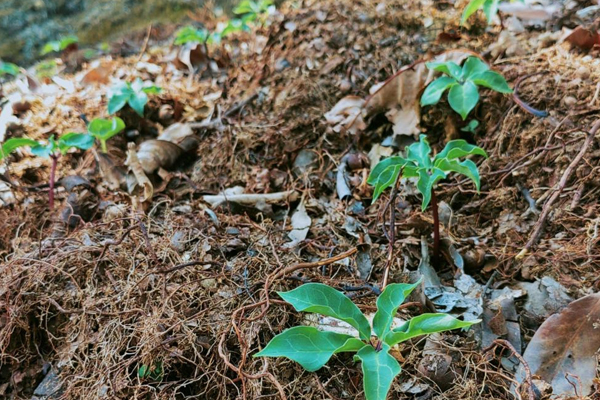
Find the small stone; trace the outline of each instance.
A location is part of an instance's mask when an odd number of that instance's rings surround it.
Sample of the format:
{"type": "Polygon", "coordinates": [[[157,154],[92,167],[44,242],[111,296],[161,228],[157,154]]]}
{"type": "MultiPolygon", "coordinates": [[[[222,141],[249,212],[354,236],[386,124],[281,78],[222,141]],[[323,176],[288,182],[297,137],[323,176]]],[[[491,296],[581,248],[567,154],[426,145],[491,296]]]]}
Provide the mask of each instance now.
{"type": "Polygon", "coordinates": [[[589,78],[591,73],[589,69],[585,66],[580,66],[576,71],[576,75],[580,78],[584,80],[588,79],[589,78]]]}
{"type": "Polygon", "coordinates": [[[563,102],[567,107],[571,107],[575,105],[577,103],[577,99],[571,96],[567,96],[563,98],[563,102]]]}

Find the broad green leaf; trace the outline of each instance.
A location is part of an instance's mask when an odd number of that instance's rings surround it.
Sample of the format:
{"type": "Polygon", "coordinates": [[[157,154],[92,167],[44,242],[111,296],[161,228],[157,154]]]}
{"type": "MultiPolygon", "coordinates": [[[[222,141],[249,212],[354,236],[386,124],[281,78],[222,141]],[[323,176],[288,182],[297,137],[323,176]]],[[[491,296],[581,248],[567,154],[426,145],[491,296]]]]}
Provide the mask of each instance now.
{"type": "Polygon", "coordinates": [[[467,143],[464,139],[451,140],[453,141],[448,142],[442,151],[435,156],[435,161],[442,159],[446,159],[450,160],[462,157],[473,154],[482,156],[487,157],[486,152],[481,148],[477,146],[467,143]]]}
{"type": "Polygon", "coordinates": [[[253,8],[250,0],[242,0],[238,5],[233,11],[234,13],[239,15],[242,14],[248,13],[253,11],[253,8]]]}
{"type": "Polygon", "coordinates": [[[487,22],[489,26],[492,22],[493,17],[497,14],[498,10],[498,8],[499,0],[486,0],[483,5],[483,11],[487,18],[487,22]]]}
{"type": "Polygon", "coordinates": [[[15,64],[7,62],[4,62],[0,61],[0,76],[6,74],[14,76],[17,76],[20,72],[20,68],[15,64]]]}
{"type": "Polygon", "coordinates": [[[57,147],[56,143],[52,138],[48,143],[44,145],[42,144],[38,144],[29,148],[34,155],[41,157],[46,158],[50,156],[56,151],[56,147],[57,147]]]}
{"type": "Polygon", "coordinates": [[[286,330],[273,338],[261,352],[257,353],[252,357],[285,357],[299,363],[305,369],[312,372],[321,368],[331,357],[339,349],[345,347],[346,342],[354,338],[351,336],[333,332],[321,331],[314,327],[298,326],[286,330]]]}
{"type": "Polygon", "coordinates": [[[147,94],[143,90],[135,93],[129,98],[128,103],[131,107],[140,117],[144,117],[144,108],[148,100],[147,94]]]}
{"type": "Polygon", "coordinates": [[[457,84],[456,79],[448,76],[442,76],[429,84],[424,91],[421,98],[421,106],[437,104],[440,100],[444,92],[453,85],[457,84]]]}
{"type": "Polygon", "coordinates": [[[459,79],[461,74],[461,67],[451,60],[446,62],[430,62],[426,63],[427,69],[438,71],[450,76],[456,79],[459,79]]]}
{"type": "Polygon", "coordinates": [[[383,338],[389,331],[394,317],[399,307],[416,287],[422,282],[420,280],[413,284],[391,284],[387,286],[377,299],[377,311],[373,320],[373,328],[374,332],[378,338],[383,338]]]}
{"type": "Polygon", "coordinates": [[[129,93],[122,93],[118,94],[115,94],[110,97],[108,104],[108,111],[110,115],[111,115],[122,109],[127,103],[129,99],[131,94],[129,93]]]}
{"type": "Polygon", "coordinates": [[[461,78],[466,81],[476,74],[484,72],[489,70],[489,66],[483,61],[478,57],[470,56],[465,62],[463,66],[462,71],[461,78]]]}
{"type": "Polygon", "coordinates": [[[356,352],[363,348],[363,347],[367,346],[367,344],[359,339],[354,337],[352,337],[345,342],[343,346],[339,347],[335,352],[335,354],[343,352],[356,352]]]}
{"type": "Polygon", "coordinates": [[[205,29],[197,29],[192,26],[187,26],[177,31],[174,43],[176,45],[182,45],[188,43],[202,43],[206,42],[209,36],[209,32],[205,29]]]}
{"type": "Polygon", "coordinates": [[[475,107],[479,99],[479,95],[477,87],[472,81],[467,81],[462,84],[458,84],[451,87],[449,92],[448,99],[451,108],[461,115],[462,119],[465,120],[470,111],[475,107]]]}
{"type": "Polygon", "coordinates": [[[479,193],[480,187],[480,177],[478,169],[476,164],[472,161],[467,159],[461,162],[455,159],[453,160],[449,160],[444,158],[436,161],[436,167],[446,172],[455,172],[464,175],[473,181],[479,193]]]}
{"type": "Polygon", "coordinates": [[[426,135],[421,134],[419,138],[419,142],[414,143],[410,145],[407,149],[407,159],[416,163],[418,167],[423,167],[428,168],[432,166],[432,163],[430,158],[431,150],[430,146],[427,140],[426,135]]]}
{"type": "Polygon", "coordinates": [[[464,10],[461,19],[461,25],[462,25],[467,21],[469,17],[473,14],[479,9],[481,8],[486,0],[471,0],[464,10]]]}
{"type": "Polygon", "coordinates": [[[37,141],[27,138],[12,138],[4,142],[1,148],[0,156],[0,160],[8,156],[11,152],[20,147],[30,147],[41,145],[37,141]]]}
{"type": "Polygon", "coordinates": [[[403,168],[399,165],[392,165],[386,169],[378,176],[377,181],[374,186],[375,186],[373,194],[373,202],[375,202],[384,190],[388,188],[393,186],[397,180],[403,168]]]}
{"type": "Polygon", "coordinates": [[[396,156],[386,158],[378,163],[373,169],[370,174],[366,182],[374,186],[377,183],[379,175],[385,170],[392,166],[401,165],[399,166],[404,166],[409,162],[405,158],[396,156]]]}
{"type": "Polygon", "coordinates": [[[289,303],[292,304],[297,311],[313,312],[339,319],[348,323],[359,331],[360,338],[364,340],[369,340],[371,335],[371,328],[369,322],[359,309],[350,299],[340,292],[326,285],[318,283],[308,283],[288,292],[278,292],[279,296],[289,303]]]}
{"type": "Polygon", "coordinates": [[[423,212],[427,207],[431,200],[431,192],[435,183],[441,179],[445,179],[446,175],[441,169],[434,167],[430,175],[426,169],[418,170],[419,175],[419,179],[417,183],[417,187],[423,196],[422,205],[423,212]]]}
{"type": "Polygon", "coordinates": [[[69,149],[73,147],[81,149],[86,150],[92,147],[94,143],[94,137],[90,135],[82,133],[68,133],[58,138],[58,147],[62,154],[65,154],[69,149]]]}
{"type": "Polygon", "coordinates": [[[383,343],[383,349],[377,352],[373,346],[366,346],[357,352],[355,359],[362,361],[363,381],[364,390],[366,400],[386,400],[389,391],[392,383],[396,376],[401,372],[401,368],[397,360],[388,353],[390,348],[387,344],[383,343]]]}
{"type": "Polygon", "coordinates": [[[459,320],[447,314],[441,313],[426,313],[413,318],[405,323],[401,326],[389,332],[384,339],[385,343],[392,346],[418,336],[462,328],[467,327],[480,322],[480,320],[466,321],[459,320]]]}
{"type": "Polygon", "coordinates": [[[494,71],[486,71],[476,74],[471,77],[472,82],[477,85],[486,87],[501,93],[512,93],[513,91],[508,84],[502,75],[494,71]]]}
{"type": "Polygon", "coordinates": [[[119,117],[115,117],[110,120],[98,118],[92,120],[88,127],[89,133],[100,140],[104,140],[105,141],[109,139],[120,132],[125,129],[125,124],[123,120],[119,117]]]}

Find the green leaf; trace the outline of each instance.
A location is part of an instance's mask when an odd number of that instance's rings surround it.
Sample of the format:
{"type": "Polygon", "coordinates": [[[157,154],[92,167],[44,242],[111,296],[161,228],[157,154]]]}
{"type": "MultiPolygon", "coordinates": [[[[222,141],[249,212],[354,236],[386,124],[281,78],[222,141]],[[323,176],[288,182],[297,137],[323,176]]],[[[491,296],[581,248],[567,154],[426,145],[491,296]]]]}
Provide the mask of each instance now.
{"type": "Polygon", "coordinates": [[[410,145],[407,149],[407,159],[416,163],[420,167],[428,168],[432,166],[432,163],[430,158],[431,150],[429,143],[428,143],[426,135],[421,134],[419,138],[419,142],[414,143],[410,145]]]}
{"type": "Polygon", "coordinates": [[[500,74],[494,71],[486,71],[475,74],[471,78],[472,82],[477,85],[486,87],[501,93],[512,93],[513,91],[509,86],[504,77],[500,74]]]}
{"type": "Polygon", "coordinates": [[[463,66],[461,75],[461,79],[466,80],[470,79],[472,76],[489,70],[489,66],[478,57],[470,56],[466,61],[463,66]]]}
{"type": "Polygon", "coordinates": [[[176,45],[182,45],[188,43],[205,43],[209,36],[209,32],[205,29],[197,29],[192,26],[187,26],[177,31],[174,43],[176,45]]]}
{"type": "Polygon", "coordinates": [[[465,132],[469,132],[475,134],[477,129],[479,125],[479,121],[478,121],[474,119],[470,121],[469,122],[466,126],[465,126],[461,128],[461,131],[465,132]]]}
{"type": "Polygon", "coordinates": [[[62,51],[72,44],[77,43],[79,39],[75,36],[71,35],[63,38],[57,41],[51,41],[45,44],[46,45],[42,48],[41,55],[45,55],[52,52],[58,52],[62,51]]]}
{"type": "Polygon", "coordinates": [[[162,92],[162,88],[152,85],[151,86],[147,86],[142,89],[143,92],[147,94],[159,94],[162,92]]]}
{"type": "MultiPolygon", "coordinates": [[[[285,357],[299,363],[305,369],[312,372],[321,368],[340,348],[344,348],[346,343],[351,340],[358,340],[351,336],[333,332],[319,331],[316,327],[298,326],[286,330],[273,338],[261,352],[257,353],[252,357],[285,357]]],[[[356,346],[347,346],[353,350],[356,346]]]]}
{"type": "Polygon", "coordinates": [[[431,174],[424,168],[418,170],[419,175],[419,179],[417,183],[417,187],[423,196],[422,205],[422,212],[426,209],[431,200],[431,194],[433,187],[440,179],[444,179],[446,175],[441,169],[434,167],[431,174]]]}
{"type": "Polygon", "coordinates": [[[449,92],[448,99],[451,108],[461,115],[462,119],[465,120],[470,111],[475,107],[479,99],[479,95],[477,87],[472,81],[467,81],[462,84],[458,84],[451,87],[449,92]]]}
{"type": "Polygon", "coordinates": [[[20,72],[20,68],[15,64],[7,62],[4,62],[0,61],[0,76],[6,74],[14,76],[17,76],[20,72]]]}
{"type": "Polygon", "coordinates": [[[448,76],[442,76],[429,84],[424,91],[421,98],[421,106],[437,104],[440,100],[443,94],[447,89],[458,83],[457,82],[456,79],[448,76]]]}
{"type": "Polygon", "coordinates": [[[450,76],[456,79],[459,79],[462,71],[461,67],[451,60],[446,62],[430,62],[426,63],[427,69],[438,71],[450,76]]]}
{"type": "Polygon", "coordinates": [[[422,282],[420,280],[413,284],[391,284],[387,286],[377,299],[377,311],[373,320],[373,330],[377,337],[382,338],[388,333],[394,317],[399,307],[416,287],[422,282]]]}
{"type": "Polygon", "coordinates": [[[474,154],[483,156],[487,158],[486,152],[481,148],[477,146],[467,143],[464,139],[459,139],[448,142],[442,151],[435,156],[435,161],[442,159],[446,159],[450,160],[474,154]]]}
{"type": "Polygon", "coordinates": [[[140,117],[144,117],[144,108],[148,100],[147,94],[143,90],[135,93],[129,98],[128,103],[131,107],[140,117]]]}
{"type": "Polygon", "coordinates": [[[40,145],[40,143],[34,140],[27,138],[10,138],[2,145],[0,155],[0,160],[9,155],[13,151],[21,147],[31,147],[40,145]]]}
{"type": "Polygon", "coordinates": [[[461,25],[465,25],[464,24],[472,14],[474,14],[477,10],[481,8],[486,0],[471,0],[464,10],[461,19],[461,25]]]}
{"type": "Polygon", "coordinates": [[[375,187],[373,197],[373,202],[377,200],[377,199],[385,189],[394,185],[402,169],[409,161],[401,157],[390,157],[379,162],[371,172],[367,181],[367,183],[375,187]]]}
{"type": "Polygon", "coordinates": [[[233,11],[234,13],[239,15],[252,12],[253,11],[252,2],[249,0],[244,0],[239,3],[239,4],[233,11]]]}
{"type": "Polygon", "coordinates": [[[489,26],[492,22],[493,17],[497,14],[498,10],[498,8],[499,0],[486,0],[483,5],[483,11],[487,18],[487,22],[489,26]]]}
{"type": "Polygon", "coordinates": [[[97,139],[106,141],[120,132],[125,129],[125,124],[123,120],[119,117],[115,117],[110,120],[98,118],[92,120],[88,127],[89,133],[97,139]]]}
{"type": "Polygon", "coordinates": [[[81,149],[86,150],[92,147],[94,143],[94,137],[90,135],[82,133],[68,133],[58,138],[58,147],[62,154],[65,154],[69,149],[73,147],[81,149]]]}
{"type": "Polygon", "coordinates": [[[57,149],[57,145],[56,142],[53,137],[51,137],[48,143],[44,145],[45,144],[38,144],[29,148],[34,155],[41,157],[46,158],[54,154],[57,149]]]}
{"type": "Polygon", "coordinates": [[[115,94],[110,97],[108,105],[108,109],[109,115],[111,115],[122,109],[127,103],[131,95],[130,93],[122,93],[120,94],[115,94]]]}
{"type": "Polygon", "coordinates": [[[418,336],[452,330],[467,327],[480,322],[480,320],[466,321],[459,320],[447,314],[441,313],[426,313],[413,318],[405,323],[401,326],[389,332],[384,339],[385,343],[392,346],[418,336]]]}
{"type": "Polygon", "coordinates": [[[392,383],[396,376],[401,372],[401,368],[397,360],[388,353],[390,347],[384,343],[381,351],[377,351],[371,346],[366,346],[357,352],[355,359],[359,359],[362,363],[363,379],[363,383],[366,400],[386,400],[389,391],[392,383]]]}
{"type": "Polygon", "coordinates": [[[369,340],[371,335],[371,328],[369,322],[358,308],[350,299],[340,292],[326,285],[318,283],[308,283],[288,292],[278,292],[279,296],[289,303],[292,304],[297,311],[313,312],[339,319],[348,323],[359,331],[360,338],[364,340],[369,340]]]}
{"type": "Polygon", "coordinates": [[[436,167],[446,172],[456,172],[460,174],[464,175],[473,181],[476,187],[479,193],[480,187],[480,177],[479,172],[477,166],[473,161],[469,160],[465,160],[461,162],[455,160],[441,159],[436,162],[436,167]]]}

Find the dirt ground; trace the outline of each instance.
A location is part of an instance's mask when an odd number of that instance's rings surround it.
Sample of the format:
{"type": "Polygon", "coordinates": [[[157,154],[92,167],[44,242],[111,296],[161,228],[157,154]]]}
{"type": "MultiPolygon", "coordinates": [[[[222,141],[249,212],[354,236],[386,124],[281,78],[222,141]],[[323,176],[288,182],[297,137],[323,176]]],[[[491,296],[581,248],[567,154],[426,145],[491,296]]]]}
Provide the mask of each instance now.
{"type": "MultiPolygon", "coordinates": [[[[476,133],[460,131],[465,125],[444,101],[440,106],[424,108],[420,126],[436,152],[449,140],[461,137],[484,148],[490,157],[478,161],[483,185],[479,194],[468,181],[452,177],[438,186],[438,198],[452,210],[442,234],[464,258],[464,270],[480,284],[496,289],[551,276],[575,299],[599,290],[598,213],[600,142],[595,136],[552,206],[540,238],[523,257],[517,257],[532,236],[542,208],[581,149],[599,113],[600,68],[597,50],[586,52],[559,42],[561,28],[580,24],[571,12],[510,36],[478,16],[467,29],[458,27],[463,2],[441,1],[336,2],[321,0],[283,6],[271,25],[251,33],[240,33],[209,52],[214,67],[190,77],[167,59],[171,49],[161,41],[166,35],[154,28],[147,48],[142,49],[145,32],[125,40],[136,45],[141,55],[104,57],[100,63],[111,76],[124,79],[140,76],[164,88],[163,94],[152,96],[145,120],[124,113],[129,131],[109,142],[110,155],[117,165],[125,163],[126,142],[151,138],[173,123],[222,118],[222,122],[193,129],[199,148],[179,159],[167,178],[155,186],[153,198],[136,214],[128,191],[110,189],[92,152],[69,154],[59,160],[59,178],[77,174],[91,183],[67,192],[65,183],[58,188],[56,210],[48,210],[46,182],[50,163],[22,152],[13,156],[3,175],[14,183],[0,210],[0,399],[30,399],[44,377],[56,373],[54,399],[246,399],[279,398],[282,390],[289,399],[362,399],[361,368],[347,355],[336,356],[318,373],[309,373],[290,360],[251,358],[276,334],[305,318],[277,299],[274,291],[294,288],[301,282],[323,282],[350,293],[362,310],[373,310],[389,243],[382,230],[385,199],[371,205],[371,190],[362,183],[370,166],[359,163],[350,172],[351,198],[341,201],[336,194],[336,172],[345,153],[367,154],[393,132],[384,115],[373,116],[361,133],[336,132],[323,117],[345,95],[368,96],[371,87],[396,73],[401,67],[449,49],[464,48],[479,53],[517,89],[518,99],[550,114],[542,119],[526,111],[510,96],[484,91],[472,116],[481,122],[476,133]],[[212,207],[202,197],[241,185],[247,193],[271,193],[295,190],[293,200],[250,207],[231,203],[212,207]],[[312,221],[306,240],[290,245],[290,215],[302,202],[312,221]],[[367,254],[373,267],[366,281],[360,278],[360,256],[367,254]],[[141,365],[156,372],[155,379],[139,376],[141,365]],[[67,220],[74,203],[82,218],[67,220]],[[342,262],[317,262],[348,253],[342,262]]],[[[405,343],[399,350],[403,370],[392,386],[391,399],[510,399],[514,373],[502,367],[499,353],[485,352],[468,333],[441,334],[439,344],[452,356],[453,383],[442,389],[419,373],[425,341],[405,343]]],[[[79,79],[98,64],[91,63],[61,77],[76,83],[75,90],[56,90],[33,99],[6,136],[28,136],[35,139],[86,128],[81,113],[89,119],[106,114],[105,83],[82,84],[79,79]]],[[[406,282],[421,262],[421,237],[431,242],[431,213],[420,209],[420,196],[402,190],[397,202],[397,230],[390,282],[406,282]]],[[[437,271],[442,281],[450,282],[457,268],[447,247],[437,271]]],[[[536,329],[521,322],[523,348],[536,329]]],[[[404,308],[403,315],[417,315],[419,307],[404,308]]],[[[209,25],[215,24],[208,13],[197,17],[209,25]]],[[[3,91],[17,90],[7,83],[3,91]]]]}

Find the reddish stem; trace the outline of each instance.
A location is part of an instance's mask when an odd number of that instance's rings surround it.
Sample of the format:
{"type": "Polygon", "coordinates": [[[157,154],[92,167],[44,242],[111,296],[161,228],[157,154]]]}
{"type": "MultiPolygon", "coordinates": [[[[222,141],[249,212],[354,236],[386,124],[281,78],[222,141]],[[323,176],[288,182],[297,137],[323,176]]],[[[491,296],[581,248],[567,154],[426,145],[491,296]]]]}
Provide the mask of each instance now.
{"type": "Polygon", "coordinates": [[[437,264],[439,259],[440,245],[440,226],[438,208],[438,204],[435,192],[432,188],[431,194],[431,198],[432,210],[434,222],[433,232],[434,236],[433,259],[434,263],[437,264]]]}
{"type": "Polygon", "coordinates": [[[52,162],[49,181],[49,206],[50,210],[52,210],[54,206],[54,194],[55,176],[57,164],[58,156],[54,155],[49,156],[51,157],[52,162]]]}

